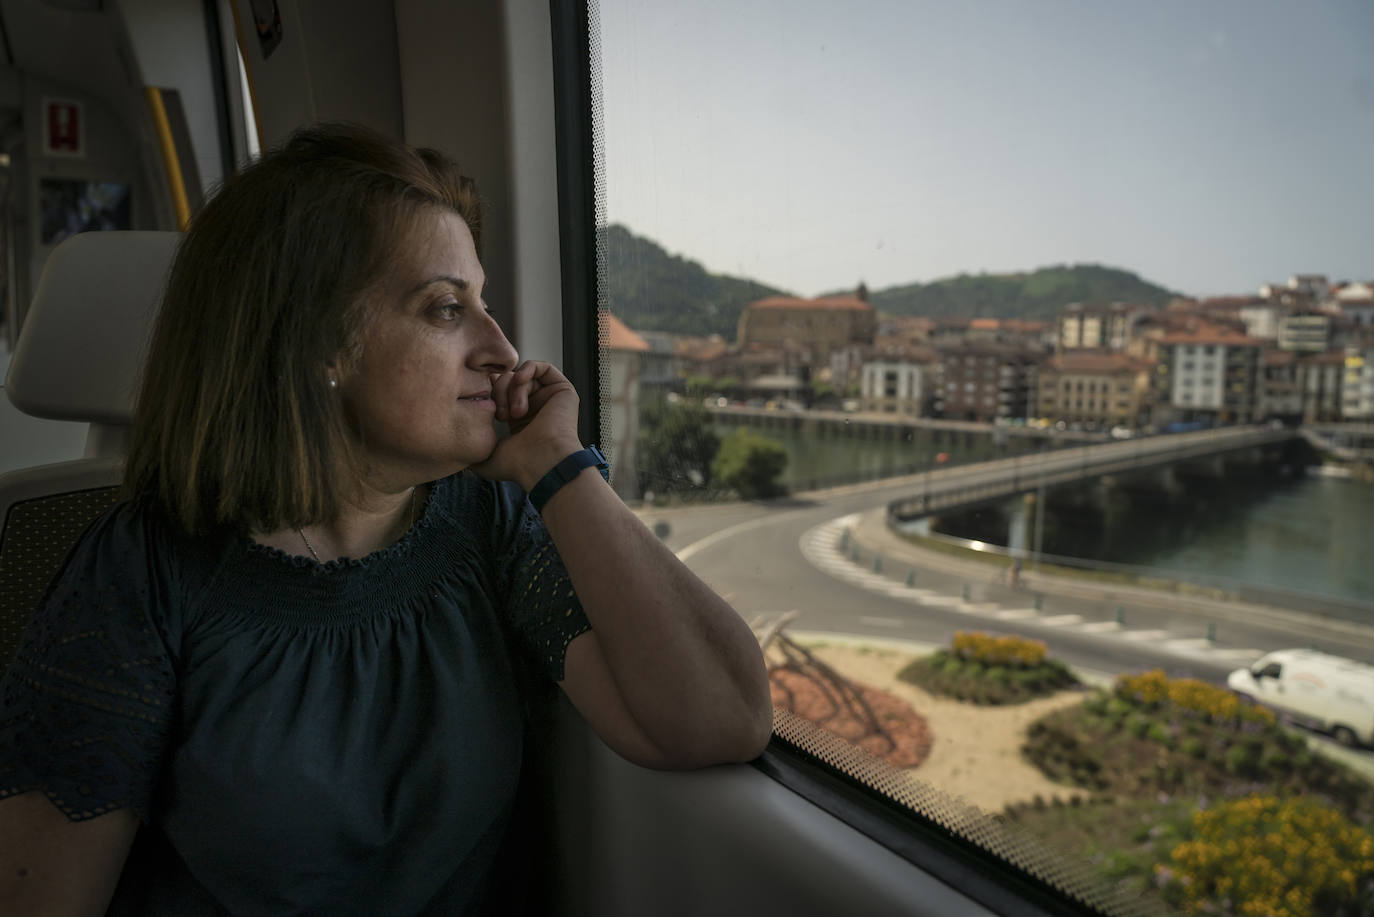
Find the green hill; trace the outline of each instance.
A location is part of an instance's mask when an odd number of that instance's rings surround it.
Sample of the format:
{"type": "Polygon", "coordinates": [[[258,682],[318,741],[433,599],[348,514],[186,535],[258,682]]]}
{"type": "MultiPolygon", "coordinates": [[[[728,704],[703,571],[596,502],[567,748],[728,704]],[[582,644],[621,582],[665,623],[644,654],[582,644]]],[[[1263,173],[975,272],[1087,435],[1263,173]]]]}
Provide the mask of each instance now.
{"type": "Polygon", "coordinates": [[[1097,265],[1060,265],[1038,269],[1030,273],[960,275],[923,284],[903,285],[873,292],[869,300],[879,311],[897,315],[938,317],[943,316],[1012,318],[1051,320],[1068,304],[1076,302],[1097,304],[1117,302],[1163,305],[1179,295],[1142,279],[1129,271],[1097,265]]]}
{"type": "Polygon", "coordinates": [[[667,252],[651,240],[637,236],[619,224],[605,228],[603,239],[607,268],[607,293],[610,310],[633,329],[662,331],[701,336],[719,334],[730,341],[735,339],[740,311],[750,302],[771,296],[792,294],[745,279],[709,273],[698,263],[667,252]]]}
{"type": "MultiPolygon", "coordinates": [[[[747,303],[770,296],[794,295],[747,279],[709,273],[697,262],[666,252],[660,245],[617,224],[604,229],[609,306],[613,312],[635,330],[653,330],[704,336],[716,333],[733,342],[740,313],[747,303]]],[[[1053,319],[1069,302],[1098,303],[1124,302],[1163,305],[1178,294],[1145,281],[1129,271],[1097,265],[1060,265],[1025,273],[960,275],[923,284],[909,284],[870,292],[870,302],[878,311],[896,315],[1053,319]]]]}

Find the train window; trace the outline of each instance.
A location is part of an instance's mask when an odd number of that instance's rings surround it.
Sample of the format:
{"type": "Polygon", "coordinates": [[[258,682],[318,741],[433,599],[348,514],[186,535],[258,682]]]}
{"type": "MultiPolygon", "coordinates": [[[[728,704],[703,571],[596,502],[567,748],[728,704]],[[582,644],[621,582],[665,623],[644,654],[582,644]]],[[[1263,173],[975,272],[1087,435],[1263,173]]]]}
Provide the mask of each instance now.
{"type": "Polygon", "coordinates": [[[1373,271],[1350,197],[1366,187],[1374,70],[1360,44],[1374,18],[1356,3],[1300,12],[1280,5],[1167,3],[1134,10],[911,3],[863,7],[716,1],[693,5],[606,0],[600,4],[606,223],[599,234],[609,332],[602,372],[607,438],[621,455],[615,485],[683,558],[754,623],[768,647],[783,746],[891,799],[1062,892],[1071,883],[1014,853],[1027,836],[1099,891],[1064,894],[1110,912],[1354,913],[1374,907],[1373,721],[1351,727],[1329,709],[1285,710],[1248,670],[1264,653],[1296,646],[1333,658],[1374,659],[1374,583],[1357,546],[1374,506],[1374,406],[1334,391],[1342,368],[1373,358],[1374,340],[1354,319],[1373,271]],[[1315,339],[1282,343],[1274,316],[1307,309],[1333,318],[1315,339]],[[1267,219],[1277,188],[1330,223],[1267,219]],[[1196,391],[1192,360],[1220,353],[1214,394],[1196,391]],[[1070,403],[1085,390],[1138,394],[1113,406],[1070,403]],[[951,796],[967,802],[977,817],[935,815],[951,796]],[[896,377],[896,364],[914,380],[900,392],[864,380],[896,377]],[[977,384],[954,377],[978,360],[988,371],[977,384]],[[1297,365],[1288,382],[1252,367],[1297,365]],[[1296,844],[1314,869],[1289,870],[1296,844]]]}

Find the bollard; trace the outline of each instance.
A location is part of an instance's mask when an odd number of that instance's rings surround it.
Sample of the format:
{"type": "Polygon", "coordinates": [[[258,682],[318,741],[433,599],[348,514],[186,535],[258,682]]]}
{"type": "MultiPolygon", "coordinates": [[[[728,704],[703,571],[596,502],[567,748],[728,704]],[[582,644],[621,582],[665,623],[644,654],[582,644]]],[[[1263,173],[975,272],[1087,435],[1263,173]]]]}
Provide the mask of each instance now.
{"type": "Polygon", "coordinates": [[[840,548],[842,552],[848,549],[850,541],[850,530],[847,528],[842,531],[840,542],[840,548]]]}
{"type": "Polygon", "coordinates": [[[1034,598],[1034,608],[1037,612],[1042,610],[1043,606],[1043,594],[1037,593],[1034,598]]]}
{"type": "Polygon", "coordinates": [[[1216,626],[1214,622],[1208,622],[1206,639],[1210,642],[1215,642],[1216,636],[1216,626]]]}
{"type": "Polygon", "coordinates": [[[1125,621],[1124,609],[1122,605],[1117,605],[1115,611],[1115,622],[1119,625],[1124,625],[1125,621]]]}
{"type": "Polygon", "coordinates": [[[881,572],[882,568],[882,560],[881,555],[875,554],[873,564],[873,572],[881,572]]]}
{"type": "Polygon", "coordinates": [[[910,568],[906,577],[905,585],[909,587],[914,586],[916,578],[916,569],[910,568]]]}
{"type": "Polygon", "coordinates": [[[859,560],[859,553],[857,545],[851,545],[850,556],[850,561],[857,563],[859,560]]]}
{"type": "Polygon", "coordinates": [[[970,585],[966,583],[962,585],[961,594],[963,602],[968,602],[970,598],[970,585]]]}

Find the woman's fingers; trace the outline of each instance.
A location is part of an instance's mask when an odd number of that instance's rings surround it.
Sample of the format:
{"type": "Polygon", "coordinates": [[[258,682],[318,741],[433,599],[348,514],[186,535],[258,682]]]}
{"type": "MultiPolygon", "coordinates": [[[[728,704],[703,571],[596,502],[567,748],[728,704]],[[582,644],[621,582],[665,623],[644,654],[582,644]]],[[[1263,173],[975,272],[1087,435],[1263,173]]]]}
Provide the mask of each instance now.
{"type": "Polygon", "coordinates": [[[536,361],[526,361],[511,372],[492,375],[492,395],[497,407],[497,418],[508,423],[524,419],[530,410],[532,396],[543,387],[541,377],[547,377],[551,373],[558,381],[565,381],[560,373],[549,364],[536,361]]]}

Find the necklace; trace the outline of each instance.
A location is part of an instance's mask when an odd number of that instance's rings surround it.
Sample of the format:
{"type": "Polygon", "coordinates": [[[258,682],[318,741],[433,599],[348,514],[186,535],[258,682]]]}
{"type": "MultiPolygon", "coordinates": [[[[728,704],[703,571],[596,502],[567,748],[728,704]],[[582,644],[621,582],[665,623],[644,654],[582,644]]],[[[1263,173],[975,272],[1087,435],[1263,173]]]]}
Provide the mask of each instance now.
{"type": "MultiPolygon", "coordinates": [[[[416,521],[416,509],[418,486],[412,488],[409,510],[409,520],[406,527],[407,531],[416,521]]],[[[304,533],[302,528],[297,527],[296,531],[307,548],[310,554],[316,563],[323,563],[317,552],[304,533]]]]}

